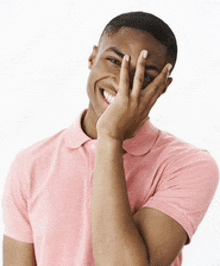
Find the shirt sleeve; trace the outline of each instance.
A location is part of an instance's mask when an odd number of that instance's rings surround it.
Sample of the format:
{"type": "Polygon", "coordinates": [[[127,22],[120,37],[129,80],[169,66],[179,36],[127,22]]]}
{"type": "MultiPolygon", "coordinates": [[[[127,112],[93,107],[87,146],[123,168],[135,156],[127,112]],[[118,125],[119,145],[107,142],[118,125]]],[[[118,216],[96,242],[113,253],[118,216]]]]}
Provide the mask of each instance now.
{"type": "Polygon", "coordinates": [[[164,169],[159,181],[154,195],[147,200],[142,207],[142,208],[146,207],[156,209],[164,213],[172,218],[182,225],[189,237],[189,240],[187,244],[191,242],[192,237],[204,217],[213,198],[219,182],[219,170],[215,161],[208,152],[199,150],[197,151],[193,151],[180,153],[171,159],[164,169]]]}
{"type": "Polygon", "coordinates": [[[32,231],[29,219],[28,210],[28,200],[30,184],[28,176],[27,164],[25,160],[20,153],[15,159],[10,169],[9,174],[6,180],[3,197],[2,204],[3,210],[4,232],[5,235],[15,239],[21,241],[29,243],[33,243],[32,231]]]}

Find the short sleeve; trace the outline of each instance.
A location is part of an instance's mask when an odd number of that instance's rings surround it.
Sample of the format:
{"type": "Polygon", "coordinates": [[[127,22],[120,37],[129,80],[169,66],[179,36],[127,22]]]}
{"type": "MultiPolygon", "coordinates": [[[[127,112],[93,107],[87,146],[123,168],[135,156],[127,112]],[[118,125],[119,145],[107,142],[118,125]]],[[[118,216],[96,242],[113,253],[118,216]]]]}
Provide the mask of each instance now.
{"type": "Polygon", "coordinates": [[[191,240],[198,226],[204,217],[213,198],[219,182],[219,170],[215,161],[207,151],[193,150],[180,153],[172,158],[167,164],[162,173],[155,192],[153,196],[148,199],[141,208],[146,207],[156,209],[166,214],[178,222],[185,230],[189,236],[189,240],[188,244],[191,240]]]}
{"type": "Polygon", "coordinates": [[[4,232],[5,235],[15,239],[21,241],[29,243],[33,243],[32,232],[31,226],[29,221],[28,210],[28,202],[29,190],[30,184],[28,176],[27,164],[25,160],[21,154],[18,154],[11,166],[8,177],[7,177],[4,189],[2,204],[3,210],[4,232]]]}

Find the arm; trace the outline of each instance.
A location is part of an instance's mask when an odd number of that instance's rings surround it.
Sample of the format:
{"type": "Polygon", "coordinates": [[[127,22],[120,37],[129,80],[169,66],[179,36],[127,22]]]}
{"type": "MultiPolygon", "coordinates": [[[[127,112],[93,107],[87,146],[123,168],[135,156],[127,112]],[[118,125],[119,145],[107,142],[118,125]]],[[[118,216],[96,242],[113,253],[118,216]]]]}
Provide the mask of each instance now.
{"type": "Polygon", "coordinates": [[[140,210],[132,217],[127,193],[123,163],[123,152],[121,143],[115,140],[99,138],[95,169],[93,176],[92,224],[93,236],[93,250],[96,263],[97,266],[104,265],[108,266],[117,265],[138,265],[143,266],[152,265],[168,266],[175,260],[187,240],[187,235],[183,228],[174,220],[168,216],[156,210],[147,208],[140,210]]]}
{"type": "Polygon", "coordinates": [[[148,265],[148,259],[146,247],[134,223],[130,208],[127,192],[123,164],[123,151],[121,143],[116,140],[113,140],[101,137],[98,142],[98,146],[95,169],[93,176],[93,188],[92,211],[93,248],[94,255],[97,266],[102,265],[148,265]]]}
{"type": "Polygon", "coordinates": [[[169,82],[168,77],[170,68],[166,66],[158,77],[149,85],[147,90],[141,91],[142,87],[141,81],[145,66],[144,60],[141,54],[139,59],[137,69],[135,75],[133,88],[130,93],[129,82],[129,62],[123,59],[122,67],[120,77],[119,91],[113,104],[108,107],[97,123],[98,141],[98,146],[94,173],[93,178],[92,220],[93,248],[95,260],[97,266],[108,265],[139,265],[141,266],[152,265],[168,266],[174,260],[185,243],[187,238],[186,234],[182,227],[172,219],[158,211],[147,209],[140,210],[132,217],[127,193],[124,169],[123,164],[123,153],[122,144],[124,140],[133,136],[145,121],[151,108],[167,86],[169,82]]]}
{"type": "Polygon", "coordinates": [[[6,266],[37,266],[35,258],[34,249],[34,245],[30,243],[26,243],[24,242],[18,241],[7,236],[4,236],[3,247],[3,265],[6,266]]]}

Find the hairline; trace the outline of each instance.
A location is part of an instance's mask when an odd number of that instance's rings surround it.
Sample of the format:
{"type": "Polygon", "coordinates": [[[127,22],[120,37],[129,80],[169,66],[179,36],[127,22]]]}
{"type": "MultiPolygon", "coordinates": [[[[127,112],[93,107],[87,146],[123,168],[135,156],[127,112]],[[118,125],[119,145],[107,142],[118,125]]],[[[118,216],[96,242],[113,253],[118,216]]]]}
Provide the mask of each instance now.
{"type": "Polygon", "coordinates": [[[110,25],[103,30],[103,31],[99,39],[98,45],[98,49],[100,47],[102,40],[105,36],[106,34],[109,37],[111,37],[118,33],[121,29],[125,29],[126,28],[131,29],[138,30],[142,32],[146,32],[156,39],[159,43],[165,47],[167,52],[167,57],[171,57],[174,61],[174,63],[172,67],[171,72],[172,72],[176,63],[176,61],[173,55],[171,55],[168,49],[165,44],[164,44],[149,32],[145,30],[138,29],[134,27],[124,26],[118,27],[110,25]]]}

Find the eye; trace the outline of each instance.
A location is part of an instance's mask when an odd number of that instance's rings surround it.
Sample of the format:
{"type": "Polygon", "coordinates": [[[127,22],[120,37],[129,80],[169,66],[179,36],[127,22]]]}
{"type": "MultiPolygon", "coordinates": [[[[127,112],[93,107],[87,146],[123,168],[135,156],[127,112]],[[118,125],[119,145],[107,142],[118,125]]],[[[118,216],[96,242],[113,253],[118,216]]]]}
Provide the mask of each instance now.
{"type": "Polygon", "coordinates": [[[107,58],[107,60],[116,65],[121,66],[121,62],[118,60],[114,58],[107,58]]]}
{"type": "Polygon", "coordinates": [[[145,75],[145,79],[147,82],[151,82],[156,78],[146,73],[145,75]]]}

